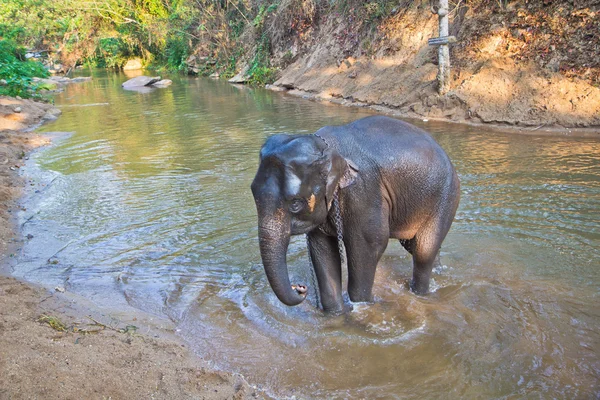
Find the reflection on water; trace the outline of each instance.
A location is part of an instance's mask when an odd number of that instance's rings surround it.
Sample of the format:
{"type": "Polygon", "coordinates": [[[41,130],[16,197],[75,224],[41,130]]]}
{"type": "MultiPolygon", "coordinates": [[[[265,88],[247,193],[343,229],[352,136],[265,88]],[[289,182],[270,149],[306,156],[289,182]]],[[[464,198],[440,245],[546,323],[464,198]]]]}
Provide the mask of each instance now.
{"type": "MultiPolygon", "coordinates": [[[[191,346],[219,367],[237,371],[280,396],[331,398],[547,398],[588,398],[600,396],[598,378],[600,371],[599,243],[600,233],[600,142],[594,140],[515,136],[441,123],[425,124],[454,161],[462,181],[463,201],[442,250],[443,266],[436,269],[432,294],[417,298],[405,288],[411,273],[411,257],[395,242],[391,243],[378,271],[375,288],[376,304],[358,304],[347,316],[327,317],[315,310],[312,299],[293,309],[280,304],[269,288],[260,264],[254,204],[248,187],[257,168],[259,147],[269,135],[280,132],[309,133],[324,125],[345,123],[366,115],[364,111],[328,105],[209,80],[175,77],[172,87],[143,94],[120,90],[124,76],[98,73],[93,82],[71,86],[55,100],[64,113],[58,121],[44,128],[48,131],[73,131],[73,135],[35,157],[33,189],[24,214],[24,235],[33,234],[20,255],[16,275],[51,286],[62,285],[89,298],[101,306],[131,306],[172,319],[191,346]]],[[[293,238],[288,257],[292,280],[311,283],[304,238],[293,238]]]]}

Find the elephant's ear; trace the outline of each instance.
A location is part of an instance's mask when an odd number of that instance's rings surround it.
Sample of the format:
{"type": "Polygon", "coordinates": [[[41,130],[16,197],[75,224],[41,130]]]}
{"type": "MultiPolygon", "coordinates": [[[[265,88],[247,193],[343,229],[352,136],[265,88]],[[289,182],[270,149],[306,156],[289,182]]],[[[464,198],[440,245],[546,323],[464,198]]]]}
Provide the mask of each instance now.
{"type": "Polygon", "coordinates": [[[344,188],[353,184],[358,174],[359,169],[352,161],[348,159],[344,159],[346,162],[346,167],[344,173],[341,178],[339,184],[339,188],[344,188]]]}
{"type": "Polygon", "coordinates": [[[337,188],[344,188],[353,184],[358,174],[358,168],[352,161],[341,156],[335,149],[331,154],[331,160],[329,164],[329,170],[327,176],[326,193],[327,209],[329,210],[332,204],[334,194],[337,188]]]}

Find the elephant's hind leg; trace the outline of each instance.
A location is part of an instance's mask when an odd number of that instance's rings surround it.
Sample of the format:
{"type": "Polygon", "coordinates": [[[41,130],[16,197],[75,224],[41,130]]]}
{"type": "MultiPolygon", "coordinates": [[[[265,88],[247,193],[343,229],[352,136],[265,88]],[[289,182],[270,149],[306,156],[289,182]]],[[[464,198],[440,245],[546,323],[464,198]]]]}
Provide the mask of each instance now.
{"type": "Polygon", "coordinates": [[[399,239],[400,244],[404,247],[407,252],[412,255],[413,253],[414,239],[399,239]]]}
{"type": "Polygon", "coordinates": [[[412,252],[413,258],[413,277],[410,286],[413,291],[418,294],[426,294],[429,289],[429,284],[432,270],[434,266],[439,265],[439,253],[441,245],[450,228],[454,214],[441,213],[440,215],[436,216],[423,226],[413,240],[412,252]]]}

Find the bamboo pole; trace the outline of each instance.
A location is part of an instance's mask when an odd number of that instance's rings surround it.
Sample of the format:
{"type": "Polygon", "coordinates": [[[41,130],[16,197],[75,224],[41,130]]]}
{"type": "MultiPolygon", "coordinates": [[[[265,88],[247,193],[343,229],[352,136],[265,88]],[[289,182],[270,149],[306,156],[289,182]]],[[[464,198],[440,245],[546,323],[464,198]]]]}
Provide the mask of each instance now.
{"type": "MultiPolygon", "coordinates": [[[[437,80],[438,80],[438,91],[440,95],[446,94],[449,89],[450,71],[450,63],[449,44],[441,44],[438,49],[438,58],[439,64],[437,80]]],[[[448,0],[439,0],[439,7],[437,13],[439,17],[439,37],[449,37],[448,7],[448,0]]]]}

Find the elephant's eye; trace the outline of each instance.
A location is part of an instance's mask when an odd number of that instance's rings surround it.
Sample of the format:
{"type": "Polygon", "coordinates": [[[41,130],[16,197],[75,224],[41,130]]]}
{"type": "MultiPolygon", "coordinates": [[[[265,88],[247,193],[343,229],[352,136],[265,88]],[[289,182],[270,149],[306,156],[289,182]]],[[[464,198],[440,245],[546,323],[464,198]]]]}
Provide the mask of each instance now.
{"type": "Polygon", "coordinates": [[[289,208],[292,213],[296,213],[302,210],[304,206],[304,201],[301,199],[300,199],[296,198],[298,199],[293,199],[291,203],[290,204],[289,208]]]}

